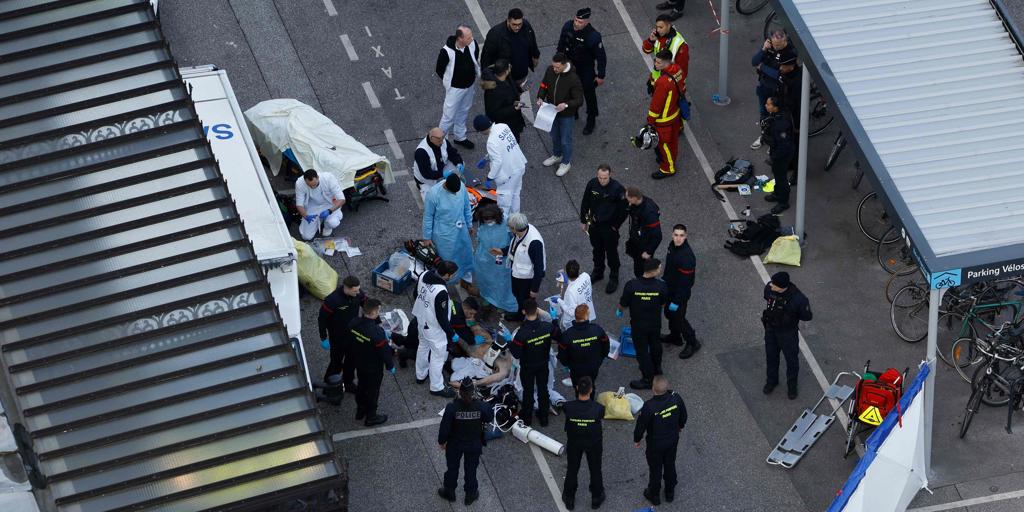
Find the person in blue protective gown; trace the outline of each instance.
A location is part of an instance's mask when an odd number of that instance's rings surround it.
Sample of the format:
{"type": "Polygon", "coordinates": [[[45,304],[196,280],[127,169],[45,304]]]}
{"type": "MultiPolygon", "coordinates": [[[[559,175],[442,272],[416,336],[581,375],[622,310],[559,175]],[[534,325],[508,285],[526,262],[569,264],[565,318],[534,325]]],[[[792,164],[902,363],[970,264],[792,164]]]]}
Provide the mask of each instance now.
{"type": "Polygon", "coordinates": [[[459,271],[452,277],[452,283],[459,279],[461,286],[474,295],[478,293],[473,283],[473,247],[471,242],[472,212],[467,193],[460,176],[455,173],[449,173],[444,180],[436,184],[427,192],[424,202],[424,214],[422,226],[422,238],[430,241],[442,259],[456,263],[459,271]]]}
{"type": "Polygon", "coordinates": [[[505,263],[503,258],[499,259],[488,251],[492,248],[500,248],[508,246],[511,234],[504,222],[501,209],[495,203],[478,207],[477,213],[479,224],[477,231],[477,243],[474,260],[474,280],[482,298],[494,307],[507,312],[516,312],[517,303],[511,289],[511,270],[505,263]]]}

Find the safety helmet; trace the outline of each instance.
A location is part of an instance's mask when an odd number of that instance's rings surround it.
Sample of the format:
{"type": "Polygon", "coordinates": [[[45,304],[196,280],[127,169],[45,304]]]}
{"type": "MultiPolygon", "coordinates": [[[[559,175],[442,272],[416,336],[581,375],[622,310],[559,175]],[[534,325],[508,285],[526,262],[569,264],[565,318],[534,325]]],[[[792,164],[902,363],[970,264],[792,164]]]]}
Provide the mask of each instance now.
{"type": "Polygon", "coordinates": [[[641,128],[637,134],[630,139],[632,144],[637,148],[643,150],[650,149],[658,145],[659,139],[656,131],[652,125],[646,125],[641,128]]]}

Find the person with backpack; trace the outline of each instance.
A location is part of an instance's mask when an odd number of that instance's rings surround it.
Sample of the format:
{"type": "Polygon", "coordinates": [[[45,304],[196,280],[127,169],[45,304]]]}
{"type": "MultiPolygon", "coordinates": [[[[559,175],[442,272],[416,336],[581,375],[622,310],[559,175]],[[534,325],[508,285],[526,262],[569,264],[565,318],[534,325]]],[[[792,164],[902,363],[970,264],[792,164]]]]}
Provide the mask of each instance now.
{"type": "Polygon", "coordinates": [[[646,118],[647,124],[654,127],[658,136],[658,146],[655,154],[660,168],[650,175],[656,180],[676,175],[675,161],[678,156],[678,143],[683,120],[679,102],[686,101],[678,84],[685,78],[678,65],[673,62],[672,51],[664,49],[655,54],[654,67],[661,73],[654,83],[654,88],[646,118]]]}
{"type": "Polygon", "coordinates": [[[636,447],[640,448],[640,443],[646,436],[646,457],[649,469],[649,481],[642,494],[654,505],[659,505],[662,477],[664,481],[664,495],[667,502],[674,501],[674,491],[678,481],[675,464],[680,434],[686,424],[688,416],[685,404],[680,396],[668,388],[669,383],[665,375],[657,375],[653,381],[653,397],[645,402],[641,408],[635,424],[633,439],[636,447]]]}
{"type": "Polygon", "coordinates": [[[460,382],[458,397],[446,406],[443,412],[437,439],[438,445],[445,453],[447,469],[444,474],[442,487],[438,489],[438,495],[449,502],[454,502],[460,463],[464,463],[464,475],[465,505],[470,505],[479,498],[478,483],[476,472],[485,442],[484,437],[484,426],[492,421],[494,417],[493,408],[476,398],[476,388],[472,379],[467,376],[460,382]]]}
{"type": "Polygon", "coordinates": [[[808,298],[792,283],[788,272],[779,272],[774,274],[764,288],[764,298],[768,304],[762,315],[762,320],[765,330],[765,340],[767,375],[763,393],[770,394],[779,383],[780,351],[785,358],[788,393],[789,400],[797,399],[798,393],[799,349],[798,325],[800,321],[811,321],[812,315],[808,298]]]}

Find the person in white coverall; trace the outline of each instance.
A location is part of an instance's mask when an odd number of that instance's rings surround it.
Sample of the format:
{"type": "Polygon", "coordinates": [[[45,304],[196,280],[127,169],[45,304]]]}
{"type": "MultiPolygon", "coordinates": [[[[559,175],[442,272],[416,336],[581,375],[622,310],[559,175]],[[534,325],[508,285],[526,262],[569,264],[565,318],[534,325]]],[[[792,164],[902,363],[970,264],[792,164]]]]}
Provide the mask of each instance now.
{"type": "Polygon", "coordinates": [[[581,304],[586,304],[589,309],[588,321],[594,322],[597,318],[592,297],[592,283],[588,273],[580,271],[580,264],[575,260],[570,260],[565,264],[564,274],[567,281],[563,295],[558,301],[556,310],[560,328],[563,332],[572,326],[576,309],[581,304]]]}
{"type": "Polygon", "coordinates": [[[316,170],[311,169],[304,172],[302,179],[296,181],[295,188],[296,209],[302,218],[298,231],[304,240],[312,240],[321,229],[323,236],[330,236],[344,217],[341,209],[345,202],[344,193],[336,177],[329,173],[319,175],[316,170]]]}
{"type": "Polygon", "coordinates": [[[474,128],[488,136],[487,144],[488,160],[490,164],[490,169],[488,173],[488,182],[493,182],[497,192],[497,203],[506,218],[520,211],[520,194],[527,161],[513,133],[507,125],[499,123],[494,123],[485,115],[477,115],[473,122],[474,128]]]}
{"type": "Polygon", "coordinates": [[[448,354],[447,347],[449,336],[456,344],[460,338],[453,330],[450,323],[452,308],[446,284],[458,270],[458,265],[449,261],[441,261],[435,269],[424,272],[419,278],[416,288],[416,296],[412,312],[417,321],[419,340],[415,365],[417,383],[425,383],[429,375],[430,385],[430,394],[452,399],[456,394],[450,389],[445,387],[442,373],[442,369],[448,354]]]}
{"type": "Polygon", "coordinates": [[[465,25],[459,25],[454,35],[449,37],[438,55],[435,72],[441,80],[445,93],[442,116],[438,126],[446,133],[453,135],[455,144],[468,149],[473,149],[474,145],[467,137],[466,122],[469,110],[472,106],[475,92],[473,85],[480,73],[479,57],[481,49],[474,39],[471,28],[465,25]]]}

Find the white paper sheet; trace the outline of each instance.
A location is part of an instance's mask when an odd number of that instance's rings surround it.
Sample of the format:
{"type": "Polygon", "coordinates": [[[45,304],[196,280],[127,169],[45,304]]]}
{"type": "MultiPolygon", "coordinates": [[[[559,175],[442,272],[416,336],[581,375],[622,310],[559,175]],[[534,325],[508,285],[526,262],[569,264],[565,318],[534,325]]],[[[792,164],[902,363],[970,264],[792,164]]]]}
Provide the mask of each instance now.
{"type": "Polygon", "coordinates": [[[544,102],[539,108],[536,114],[534,122],[534,127],[547,132],[550,132],[557,112],[555,105],[544,102]]]}

